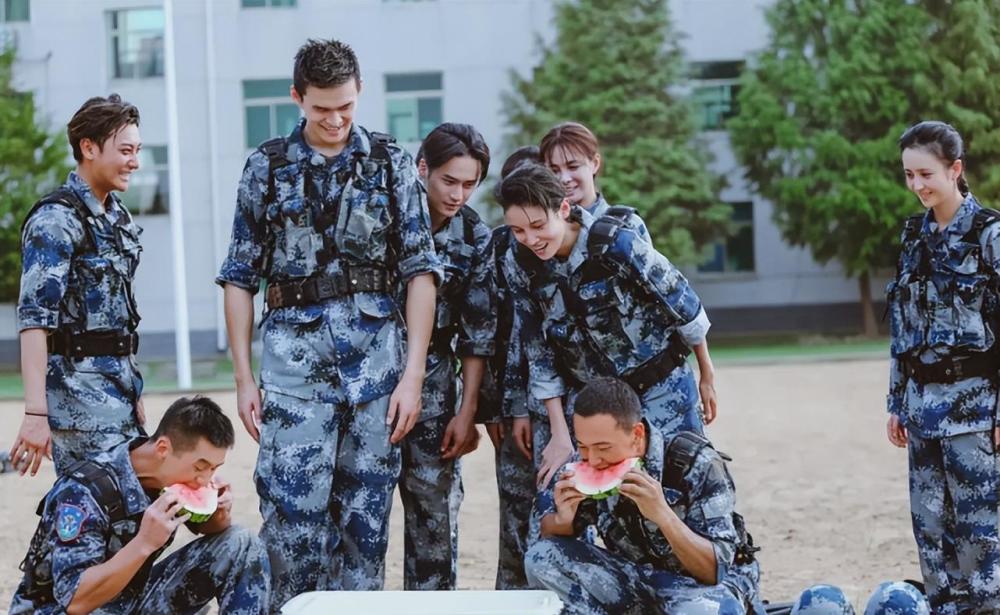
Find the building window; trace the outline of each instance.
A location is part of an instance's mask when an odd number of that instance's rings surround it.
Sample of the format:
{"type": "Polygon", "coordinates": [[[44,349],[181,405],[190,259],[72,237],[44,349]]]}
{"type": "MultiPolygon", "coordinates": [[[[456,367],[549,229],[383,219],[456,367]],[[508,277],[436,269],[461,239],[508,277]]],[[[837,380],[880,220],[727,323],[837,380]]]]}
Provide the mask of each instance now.
{"type": "Polygon", "coordinates": [[[697,109],[699,126],[703,130],[719,130],[724,128],[725,121],[737,113],[737,97],[739,90],[739,78],[744,65],[742,61],[728,61],[726,62],[716,62],[696,63],[691,65],[691,77],[694,81],[692,96],[697,109]]]}
{"type": "Polygon", "coordinates": [[[0,23],[19,22],[28,22],[30,19],[30,0],[0,0],[0,23]]]}
{"type": "Polygon", "coordinates": [[[753,221],[753,202],[748,202],[731,203],[732,211],[731,223],[734,231],[732,235],[726,239],[715,243],[709,249],[709,257],[698,266],[698,271],[704,273],[728,273],[751,272],[755,271],[753,221]]]}
{"type": "Polygon", "coordinates": [[[164,15],[161,8],[112,11],[109,15],[111,73],[113,78],[122,79],[132,79],[164,76],[164,15]]]}
{"type": "Polygon", "coordinates": [[[290,100],[291,79],[270,79],[266,80],[243,80],[243,93],[245,110],[246,148],[255,148],[261,143],[276,136],[287,135],[294,128],[300,117],[299,107],[290,100]]]}
{"type": "Polygon", "coordinates": [[[241,7],[246,8],[282,7],[295,7],[298,0],[241,0],[241,7]]]}
{"type": "Polygon", "coordinates": [[[388,130],[401,143],[418,143],[434,128],[442,122],[443,113],[442,92],[442,75],[439,71],[427,73],[389,74],[385,75],[387,124],[388,130]]]}
{"type": "Polygon", "coordinates": [[[123,203],[131,213],[141,215],[167,214],[169,210],[169,180],[167,146],[144,146],[140,151],[139,156],[140,168],[132,174],[128,190],[120,195],[123,203]]]}

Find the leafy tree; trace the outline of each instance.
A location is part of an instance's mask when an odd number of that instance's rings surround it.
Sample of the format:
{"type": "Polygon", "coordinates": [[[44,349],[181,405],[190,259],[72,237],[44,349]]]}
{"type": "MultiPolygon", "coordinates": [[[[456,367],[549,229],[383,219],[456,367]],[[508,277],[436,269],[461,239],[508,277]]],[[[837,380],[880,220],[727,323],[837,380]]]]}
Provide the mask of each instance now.
{"type": "Polygon", "coordinates": [[[20,228],[24,217],[37,199],[60,183],[68,172],[67,159],[67,147],[63,136],[47,132],[38,122],[33,94],[15,90],[12,84],[14,63],[16,52],[12,46],[0,52],[0,250],[0,301],[16,301],[18,296],[21,264],[20,253],[20,228]]]}
{"type": "Polygon", "coordinates": [[[921,211],[918,201],[905,190],[896,141],[905,128],[922,119],[940,119],[951,122],[966,136],[971,180],[977,196],[993,202],[1000,187],[1000,133],[1000,85],[992,77],[1000,66],[997,30],[998,8],[988,0],[947,1],[867,0],[778,0],[766,13],[771,32],[769,43],[743,77],[738,115],[728,123],[736,153],[756,191],[775,205],[775,221],[790,244],[808,247],[819,262],[840,261],[848,275],[858,278],[866,335],[877,333],[870,284],[871,274],[895,263],[903,218],[921,211]]]}
{"type": "Polygon", "coordinates": [[[706,170],[708,155],[695,143],[696,125],[690,104],[682,94],[686,69],[666,0],[567,0],[555,5],[556,40],[550,47],[543,47],[541,61],[526,78],[512,72],[512,91],[505,95],[505,117],[513,133],[508,138],[512,146],[538,142],[547,130],[560,121],[572,120],[583,123],[593,130],[601,143],[603,167],[599,178],[602,191],[610,202],[626,203],[639,209],[657,246],[674,261],[691,263],[699,260],[697,246],[719,235],[728,227],[730,208],[716,199],[720,181],[706,170]]]}

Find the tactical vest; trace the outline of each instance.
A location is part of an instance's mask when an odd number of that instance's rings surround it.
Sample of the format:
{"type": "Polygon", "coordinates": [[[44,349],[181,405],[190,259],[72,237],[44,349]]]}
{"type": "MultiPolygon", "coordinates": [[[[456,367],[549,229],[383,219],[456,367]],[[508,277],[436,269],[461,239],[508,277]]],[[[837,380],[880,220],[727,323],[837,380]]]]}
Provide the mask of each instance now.
{"type": "MultiPolygon", "coordinates": [[[[72,189],[63,186],[37,200],[27,214],[21,226],[22,250],[24,249],[24,232],[29,220],[44,205],[55,204],[68,208],[79,221],[83,229],[84,238],[80,246],[74,246],[73,262],[71,266],[83,266],[81,259],[99,254],[99,242],[94,228],[99,222],[87,206],[72,189]]],[[[112,333],[134,333],[140,320],[133,289],[132,271],[121,271],[113,262],[111,266],[102,269],[102,274],[116,276],[120,279],[124,294],[126,313],[126,331],[112,331],[112,333]]],[[[134,268],[134,264],[128,260],[134,257],[127,253],[119,232],[133,222],[131,216],[124,207],[120,207],[118,217],[114,224],[113,249],[121,267],[134,268]]],[[[93,311],[83,296],[71,298],[80,304],[73,310],[82,316],[81,324],[85,333],[94,328],[102,328],[99,323],[90,322],[93,311]]],[[[68,339],[72,332],[65,328],[60,328],[50,333],[50,338],[54,336],[68,339]]],[[[127,352],[94,352],[85,354],[130,354],[127,352]]],[[[128,344],[134,345],[137,340],[131,339],[128,344]]]]}
{"type": "Polygon", "coordinates": [[[954,365],[942,366],[941,370],[918,363],[917,357],[931,347],[952,349],[954,357],[974,358],[975,365],[969,364],[965,376],[981,375],[979,371],[996,372],[996,358],[981,357],[985,353],[996,354],[997,347],[995,339],[1000,312],[998,304],[998,276],[983,256],[980,241],[984,230],[1000,221],[1000,212],[989,209],[980,209],[975,212],[971,227],[956,246],[949,246],[946,262],[935,262],[921,232],[924,215],[907,218],[902,234],[902,246],[895,277],[889,286],[887,294],[887,311],[890,315],[892,354],[911,368],[925,373],[915,375],[926,381],[942,382],[955,380],[954,365]]]}
{"type": "MultiPolygon", "coordinates": [[[[431,352],[441,353],[450,349],[451,343],[459,328],[459,319],[454,307],[467,292],[471,276],[467,275],[463,278],[448,277],[446,271],[446,278],[438,292],[435,319],[435,328],[432,333],[430,349],[431,352]]],[[[462,249],[466,254],[458,256],[468,261],[462,264],[466,267],[465,273],[469,275],[476,250],[475,230],[481,219],[476,211],[470,207],[464,206],[457,215],[461,218],[463,231],[462,249]]],[[[452,255],[453,261],[456,255],[452,255]]]]}
{"type": "MultiPolygon", "coordinates": [[[[90,460],[83,460],[71,466],[63,480],[72,479],[87,487],[94,499],[108,517],[110,530],[110,539],[107,550],[108,560],[138,534],[142,513],[130,517],[126,516],[126,503],[114,473],[104,465],[90,460]]],[[[40,521],[31,540],[29,550],[18,567],[25,575],[27,590],[22,594],[38,606],[54,602],[51,563],[53,529],[40,521]]],[[[129,583],[144,586],[156,557],[166,545],[150,557],[129,583]]],[[[39,517],[43,516],[48,500],[48,496],[39,502],[36,513],[39,517]]]]}
{"type": "MultiPolygon", "coordinates": [[[[702,435],[687,431],[682,431],[665,438],[662,474],[659,478],[662,485],[681,494],[682,498],[679,503],[685,510],[697,503],[691,501],[686,479],[692,470],[695,460],[704,448],[714,448],[710,441],[702,435]]],[[[608,528],[611,534],[607,540],[611,542],[628,542],[632,544],[649,544],[649,539],[641,521],[643,517],[633,502],[622,495],[615,509],[624,509],[629,511],[629,517],[634,523],[623,523],[619,520],[608,528]]],[[[760,548],[754,545],[753,538],[746,529],[743,517],[734,511],[731,516],[738,538],[733,565],[751,564],[760,548]]],[[[582,511],[585,506],[591,508],[584,517],[578,513],[574,520],[574,530],[579,536],[585,529],[579,519],[587,517],[596,518],[597,501],[587,498],[580,505],[582,511]]],[[[664,570],[669,568],[669,560],[653,556],[653,563],[664,570]]],[[[718,451],[721,463],[732,460],[730,456],[718,451]]]]}
{"type": "Polygon", "coordinates": [[[493,255],[493,270],[495,275],[497,307],[497,327],[494,343],[495,353],[486,360],[485,371],[480,390],[479,403],[477,414],[477,422],[488,422],[494,420],[502,415],[507,364],[514,314],[514,307],[503,265],[507,253],[516,243],[508,226],[501,226],[493,230],[488,253],[493,255]]]}

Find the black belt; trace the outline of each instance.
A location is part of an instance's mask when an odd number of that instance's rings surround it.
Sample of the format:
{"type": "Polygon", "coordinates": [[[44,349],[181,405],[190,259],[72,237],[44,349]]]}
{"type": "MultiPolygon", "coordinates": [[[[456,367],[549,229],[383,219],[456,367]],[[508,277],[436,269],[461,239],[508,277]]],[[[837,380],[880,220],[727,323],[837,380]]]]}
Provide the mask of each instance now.
{"type": "Polygon", "coordinates": [[[675,369],[685,363],[687,358],[691,352],[691,348],[683,341],[679,334],[675,332],[670,337],[667,348],[621,378],[641,396],[647,389],[661,382],[675,369]]]}
{"type": "Polygon", "coordinates": [[[921,384],[950,384],[965,379],[976,377],[982,377],[996,381],[1000,367],[1000,355],[994,352],[985,352],[961,357],[948,358],[932,364],[925,364],[914,358],[908,358],[900,359],[903,371],[906,376],[921,384]]]}
{"type": "Polygon", "coordinates": [[[268,309],[295,306],[312,305],[334,298],[361,292],[387,292],[389,288],[388,274],[385,270],[369,267],[354,267],[336,275],[318,275],[293,281],[268,285],[266,296],[268,309]]]}
{"type": "Polygon", "coordinates": [[[137,353],[139,337],[136,333],[93,332],[73,334],[56,330],[47,336],[47,349],[50,354],[69,356],[78,358],[89,356],[128,356],[137,353]]]}

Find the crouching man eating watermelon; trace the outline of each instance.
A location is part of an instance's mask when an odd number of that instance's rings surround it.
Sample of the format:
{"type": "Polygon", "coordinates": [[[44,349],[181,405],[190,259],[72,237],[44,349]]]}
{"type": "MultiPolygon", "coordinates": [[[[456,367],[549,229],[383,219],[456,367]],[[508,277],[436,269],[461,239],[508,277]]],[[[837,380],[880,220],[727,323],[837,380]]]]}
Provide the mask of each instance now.
{"type": "Polygon", "coordinates": [[[525,564],[528,580],[535,586],[558,592],[565,606],[564,613],[580,614],[669,613],[727,614],[759,613],[764,611],[758,596],[759,567],[754,558],[755,547],[743,527],[742,518],[734,512],[735,488],[722,457],[703,436],[684,431],[665,438],[642,418],[640,400],[628,385],[614,378],[597,378],[584,387],[576,399],[573,421],[580,461],[567,465],[556,484],[536,498],[534,519],[542,537],[527,552],[525,564]],[[579,539],[591,524],[596,526],[606,549],[579,539]]]}
{"type": "Polygon", "coordinates": [[[24,574],[12,601],[9,613],[75,613],[156,614],[191,613],[217,598],[221,614],[266,614],[270,572],[265,548],[253,534],[230,523],[232,496],[228,484],[214,477],[234,442],[233,425],[215,402],[203,397],[181,398],[169,407],[152,438],[138,438],[106,451],[91,461],[79,461],[60,477],[37,509],[41,518],[21,568],[24,574]],[[200,537],[153,565],[160,553],[172,542],[177,528],[184,523],[200,537]]]}

